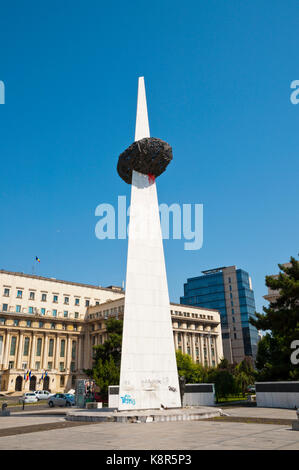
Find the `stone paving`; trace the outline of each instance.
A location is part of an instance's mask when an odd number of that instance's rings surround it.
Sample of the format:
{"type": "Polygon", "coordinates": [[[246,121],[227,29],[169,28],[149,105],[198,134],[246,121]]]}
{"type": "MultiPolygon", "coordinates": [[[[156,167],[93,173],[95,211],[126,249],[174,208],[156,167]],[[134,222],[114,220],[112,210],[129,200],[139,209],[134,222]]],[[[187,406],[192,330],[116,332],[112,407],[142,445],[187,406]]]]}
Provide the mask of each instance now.
{"type": "Polygon", "coordinates": [[[276,408],[271,408],[249,407],[231,407],[233,408],[226,407],[222,408],[223,413],[227,414],[231,416],[246,417],[268,418],[281,419],[285,419],[296,420],[297,418],[296,412],[295,410],[276,408]]]}
{"type": "MultiPolygon", "coordinates": [[[[299,432],[292,430],[290,425],[279,425],[206,421],[179,421],[181,422],[147,423],[101,423],[85,425],[63,429],[57,429],[13,436],[0,437],[0,450],[7,449],[13,450],[20,449],[36,450],[45,449],[54,450],[58,449],[75,450],[93,450],[97,449],[116,450],[203,450],[231,449],[246,450],[262,449],[269,450],[279,449],[286,450],[299,450],[299,432]]],[[[29,422],[60,422],[65,418],[54,416],[42,417],[34,416],[13,416],[0,419],[0,429],[9,426],[27,426],[29,422]]],[[[254,416],[259,416],[287,419],[294,419],[294,411],[290,410],[266,409],[255,408],[254,416]]],[[[246,416],[253,416],[252,410],[239,409],[226,409],[227,413],[232,413],[236,416],[246,413],[246,416]]]]}

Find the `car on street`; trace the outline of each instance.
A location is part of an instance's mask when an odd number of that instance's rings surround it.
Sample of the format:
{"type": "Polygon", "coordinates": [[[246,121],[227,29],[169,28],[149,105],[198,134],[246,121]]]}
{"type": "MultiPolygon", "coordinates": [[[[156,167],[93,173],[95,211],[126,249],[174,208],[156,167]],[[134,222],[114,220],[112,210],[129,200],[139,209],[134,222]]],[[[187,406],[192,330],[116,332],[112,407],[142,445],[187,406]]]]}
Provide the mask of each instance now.
{"type": "Polygon", "coordinates": [[[253,385],[249,385],[247,388],[247,393],[250,393],[255,394],[256,392],[255,386],[253,385]]]}
{"type": "Polygon", "coordinates": [[[35,393],[36,392],[27,392],[23,394],[23,395],[19,400],[20,403],[37,403],[38,401],[38,399],[35,393]]]}
{"type": "Polygon", "coordinates": [[[59,406],[61,407],[70,406],[74,406],[75,404],[75,399],[73,395],[69,394],[59,393],[57,393],[50,397],[49,396],[48,403],[49,407],[59,406]]]}
{"type": "Polygon", "coordinates": [[[37,395],[38,400],[46,400],[55,394],[53,394],[46,390],[37,390],[39,391],[35,391],[36,397],[37,395]]]}

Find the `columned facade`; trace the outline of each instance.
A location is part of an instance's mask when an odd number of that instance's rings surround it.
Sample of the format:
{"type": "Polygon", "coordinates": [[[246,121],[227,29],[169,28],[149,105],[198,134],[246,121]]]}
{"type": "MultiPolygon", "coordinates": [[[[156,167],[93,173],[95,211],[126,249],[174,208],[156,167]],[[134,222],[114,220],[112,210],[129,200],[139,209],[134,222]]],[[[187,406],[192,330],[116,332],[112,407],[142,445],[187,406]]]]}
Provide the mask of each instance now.
{"type": "MultiPolygon", "coordinates": [[[[57,307],[57,316],[51,315],[52,304],[45,307],[50,313],[44,315],[39,308],[32,314],[26,309],[16,312],[19,300],[14,298],[13,283],[17,293],[23,286],[22,297],[28,298],[32,290],[25,290],[21,274],[12,279],[6,274],[5,279],[0,286],[0,302],[10,303],[9,308],[2,304],[0,308],[0,392],[27,391],[31,389],[41,390],[47,388],[54,392],[63,392],[75,387],[75,379],[85,377],[83,370],[91,368],[93,361],[92,354],[94,345],[103,344],[107,337],[105,322],[109,317],[122,318],[124,309],[124,293],[103,288],[102,298],[97,305],[86,306],[85,313],[76,318],[72,313],[67,317],[57,307]],[[31,380],[25,376],[31,374],[31,380]]],[[[222,350],[220,316],[219,311],[170,303],[170,311],[175,349],[190,355],[193,361],[211,366],[217,365],[223,356],[222,350]]],[[[37,286],[38,278],[34,276],[35,298],[39,298],[37,286]]],[[[66,282],[62,287],[59,295],[69,293],[66,282]]],[[[41,279],[41,293],[45,293],[44,277],[41,279]]],[[[55,284],[55,297],[59,290],[55,284]]],[[[25,281],[29,282],[30,276],[26,276],[25,281]]],[[[69,297],[69,304],[73,303],[69,297]]],[[[56,282],[49,279],[50,283],[56,282]]],[[[79,294],[73,297],[79,298],[79,294]]]]}

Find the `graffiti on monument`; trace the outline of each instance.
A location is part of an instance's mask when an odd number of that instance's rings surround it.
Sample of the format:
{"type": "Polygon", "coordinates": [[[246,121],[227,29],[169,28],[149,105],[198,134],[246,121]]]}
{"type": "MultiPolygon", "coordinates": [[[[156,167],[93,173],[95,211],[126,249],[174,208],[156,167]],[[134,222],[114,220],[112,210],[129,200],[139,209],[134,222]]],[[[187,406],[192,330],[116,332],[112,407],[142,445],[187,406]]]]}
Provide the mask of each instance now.
{"type": "Polygon", "coordinates": [[[136,404],[136,400],[132,397],[130,397],[132,396],[127,394],[125,395],[120,397],[122,401],[122,404],[129,404],[134,405],[136,404]]]}

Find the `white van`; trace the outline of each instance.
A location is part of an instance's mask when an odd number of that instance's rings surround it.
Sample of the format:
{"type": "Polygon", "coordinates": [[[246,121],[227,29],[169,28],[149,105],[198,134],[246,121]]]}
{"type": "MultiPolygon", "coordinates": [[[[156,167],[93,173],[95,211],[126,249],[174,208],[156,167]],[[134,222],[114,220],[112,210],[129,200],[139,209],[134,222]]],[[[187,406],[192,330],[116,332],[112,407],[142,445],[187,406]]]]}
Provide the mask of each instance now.
{"type": "Polygon", "coordinates": [[[39,390],[34,392],[36,396],[38,399],[39,400],[47,400],[50,396],[54,395],[49,392],[50,391],[44,390],[39,390]]]}

